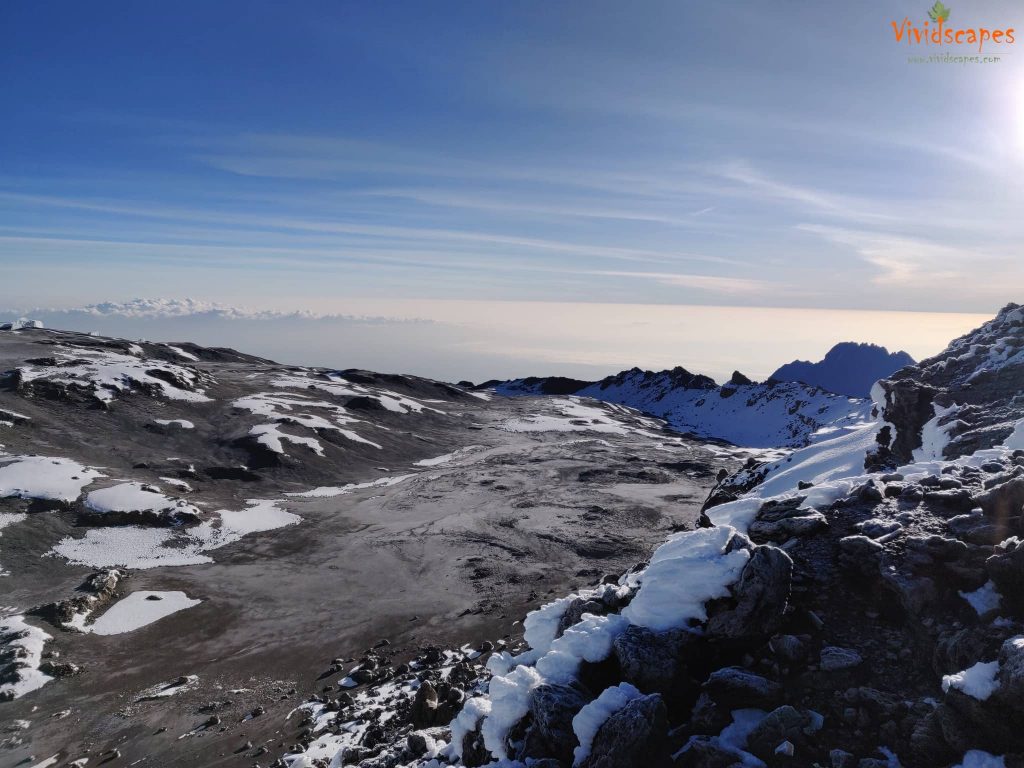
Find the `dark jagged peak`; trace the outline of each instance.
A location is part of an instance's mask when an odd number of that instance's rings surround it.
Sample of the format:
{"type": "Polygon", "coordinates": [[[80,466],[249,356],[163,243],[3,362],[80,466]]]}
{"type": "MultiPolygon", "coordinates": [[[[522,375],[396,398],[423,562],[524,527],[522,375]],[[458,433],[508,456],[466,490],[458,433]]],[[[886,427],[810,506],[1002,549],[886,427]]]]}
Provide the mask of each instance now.
{"type": "Polygon", "coordinates": [[[593,383],[566,377],[553,376],[551,377],[529,377],[501,382],[489,381],[480,385],[475,389],[495,389],[499,394],[512,395],[568,395],[573,394],[593,383]]]}
{"type": "Polygon", "coordinates": [[[879,382],[872,395],[887,424],[879,436],[880,449],[872,460],[884,464],[896,464],[924,458],[955,458],[1000,444],[1013,432],[1015,423],[1024,417],[1024,307],[1012,303],[1004,307],[993,320],[955,340],[942,353],[899,371],[879,382]]]}
{"type": "Polygon", "coordinates": [[[855,397],[866,397],[875,381],[892,375],[896,371],[915,362],[908,353],[901,351],[890,353],[885,347],[867,343],[843,342],[834,346],[821,361],[815,363],[798,360],[782,366],[772,374],[771,379],[786,381],[796,381],[823,388],[830,391],[855,397]]]}
{"type": "Polygon", "coordinates": [[[658,372],[642,370],[635,367],[604,379],[597,383],[597,387],[603,390],[613,387],[620,387],[628,382],[639,389],[647,389],[653,387],[668,389],[692,389],[709,390],[717,387],[716,382],[711,377],[692,373],[679,365],[671,369],[658,372]]]}
{"type": "Polygon", "coordinates": [[[750,379],[739,371],[734,371],[728,383],[734,386],[745,386],[752,385],[755,383],[750,379]]]}

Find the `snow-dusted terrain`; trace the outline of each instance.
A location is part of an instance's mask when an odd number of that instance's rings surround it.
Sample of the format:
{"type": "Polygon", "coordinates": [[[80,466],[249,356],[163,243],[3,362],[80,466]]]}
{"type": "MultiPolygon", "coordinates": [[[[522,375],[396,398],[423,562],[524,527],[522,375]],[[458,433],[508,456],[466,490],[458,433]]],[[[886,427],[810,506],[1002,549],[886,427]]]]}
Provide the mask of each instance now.
{"type": "Polygon", "coordinates": [[[868,419],[870,401],[865,398],[853,398],[797,382],[772,381],[757,384],[736,373],[728,383],[719,386],[709,378],[677,368],[670,371],[654,372],[632,369],[594,383],[545,379],[523,379],[484,385],[503,395],[532,395],[570,392],[574,395],[624,405],[665,420],[676,430],[703,438],[712,438],[750,447],[795,447],[863,425],[868,419]]]}
{"type": "MultiPolygon", "coordinates": [[[[735,468],[762,452],[696,444],[629,408],[572,398],[499,398],[413,377],[285,366],[225,349],[114,339],[16,324],[0,337],[0,627],[0,705],[18,728],[0,732],[0,764],[105,762],[118,750],[120,760],[175,765],[237,764],[236,749],[258,763],[290,752],[288,713],[326,683],[315,680],[332,659],[353,657],[388,637],[387,652],[413,658],[424,644],[461,645],[480,636],[512,635],[519,610],[541,605],[546,596],[630,566],[673,529],[691,526],[720,466],[735,468]],[[213,713],[223,722],[203,726],[213,713]]],[[[353,669],[340,661],[336,685],[353,669]]]]}

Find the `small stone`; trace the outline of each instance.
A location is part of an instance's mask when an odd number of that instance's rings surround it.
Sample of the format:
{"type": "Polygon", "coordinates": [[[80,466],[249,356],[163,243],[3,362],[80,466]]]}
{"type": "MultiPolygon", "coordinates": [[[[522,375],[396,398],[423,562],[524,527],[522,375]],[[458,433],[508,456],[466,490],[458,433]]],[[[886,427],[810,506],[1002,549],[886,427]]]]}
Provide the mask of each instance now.
{"type": "Polygon", "coordinates": [[[863,661],[862,657],[855,650],[832,646],[826,646],[821,650],[820,657],[820,667],[823,672],[833,672],[848,669],[860,665],[863,661]]]}

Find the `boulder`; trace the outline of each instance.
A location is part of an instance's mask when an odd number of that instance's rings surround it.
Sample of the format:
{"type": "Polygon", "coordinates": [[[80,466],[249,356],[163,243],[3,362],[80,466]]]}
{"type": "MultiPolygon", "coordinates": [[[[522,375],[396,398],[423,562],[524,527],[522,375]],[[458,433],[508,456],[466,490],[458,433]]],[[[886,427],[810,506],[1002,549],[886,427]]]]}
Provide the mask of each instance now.
{"type": "Polygon", "coordinates": [[[812,719],[810,715],[789,705],[784,705],[772,711],[757,725],[747,738],[747,750],[762,760],[769,761],[774,754],[777,747],[785,740],[797,745],[803,743],[806,729],[812,725],[812,719]]]}
{"type": "Polygon", "coordinates": [[[568,628],[573,626],[581,621],[584,614],[602,615],[607,613],[607,607],[604,602],[594,599],[575,598],[569,605],[559,622],[556,637],[561,637],[568,628]]]}
{"type": "Polygon", "coordinates": [[[861,664],[863,660],[859,653],[853,650],[834,646],[825,646],[820,653],[820,669],[824,672],[835,672],[853,668],[861,664]]]}
{"type": "Polygon", "coordinates": [[[590,755],[579,764],[578,768],[650,768],[667,763],[667,738],[668,724],[666,707],[659,693],[634,699],[606,720],[594,737],[590,755]]]}
{"type": "Polygon", "coordinates": [[[1019,541],[1011,544],[1001,551],[998,551],[986,560],[986,568],[991,578],[1006,601],[1020,609],[1024,609],[1024,541],[1019,541]]]}
{"type": "Polygon", "coordinates": [[[687,674],[686,659],[698,653],[699,637],[684,630],[655,631],[632,624],[614,640],[613,651],[619,663],[623,680],[630,683],[644,693],[660,693],[670,698],[684,695],[684,689],[692,685],[687,674]]]}
{"type": "Polygon", "coordinates": [[[788,602],[792,578],[793,562],[783,550],[770,546],[760,546],[755,548],[737,583],[733,588],[735,607],[712,616],[707,623],[706,632],[709,637],[726,640],[744,640],[771,635],[779,628],[788,602]]]}
{"type": "Polygon", "coordinates": [[[877,575],[881,555],[884,550],[883,545],[864,535],[852,535],[840,539],[838,543],[839,547],[838,561],[843,567],[866,576],[877,575]]]}
{"type": "Polygon", "coordinates": [[[573,718],[592,697],[579,685],[545,684],[539,686],[532,691],[530,703],[531,722],[516,759],[524,760],[528,757],[535,758],[553,758],[571,765],[574,750],[578,743],[572,725],[573,718]]]}
{"type": "Polygon", "coordinates": [[[716,704],[729,710],[748,708],[771,709],[780,703],[784,691],[780,684],[740,667],[725,667],[712,673],[702,687],[702,692],[708,695],[716,704]]]}
{"type": "Polygon", "coordinates": [[[1017,635],[1006,640],[1001,646],[998,657],[999,665],[998,677],[1000,685],[1000,697],[1016,704],[1016,708],[1024,712],[1024,635],[1017,635]]]}
{"type": "Polygon", "coordinates": [[[719,745],[713,737],[702,735],[692,737],[687,743],[680,755],[672,764],[677,768],[733,768],[738,765],[742,765],[736,753],[719,745]]]}
{"type": "Polygon", "coordinates": [[[783,541],[793,537],[805,536],[827,528],[829,523],[821,512],[801,510],[808,512],[805,514],[789,516],[774,521],[756,520],[749,526],[749,533],[752,538],[764,540],[783,541]]]}

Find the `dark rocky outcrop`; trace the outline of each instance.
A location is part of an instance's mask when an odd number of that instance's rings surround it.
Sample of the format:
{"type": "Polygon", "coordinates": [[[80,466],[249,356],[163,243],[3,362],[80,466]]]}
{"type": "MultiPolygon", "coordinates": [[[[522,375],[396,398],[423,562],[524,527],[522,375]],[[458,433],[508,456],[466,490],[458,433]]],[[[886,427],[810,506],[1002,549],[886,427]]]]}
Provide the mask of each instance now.
{"type": "Polygon", "coordinates": [[[898,370],[915,362],[907,352],[890,352],[884,347],[872,344],[844,342],[833,346],[821,361],[814,363],[798,360],[782,366],[773,373],[770,378],[779,381],[796,381],[853,397],[868,397],[872,386],[878,380],[888,377],[898,370]]]}

